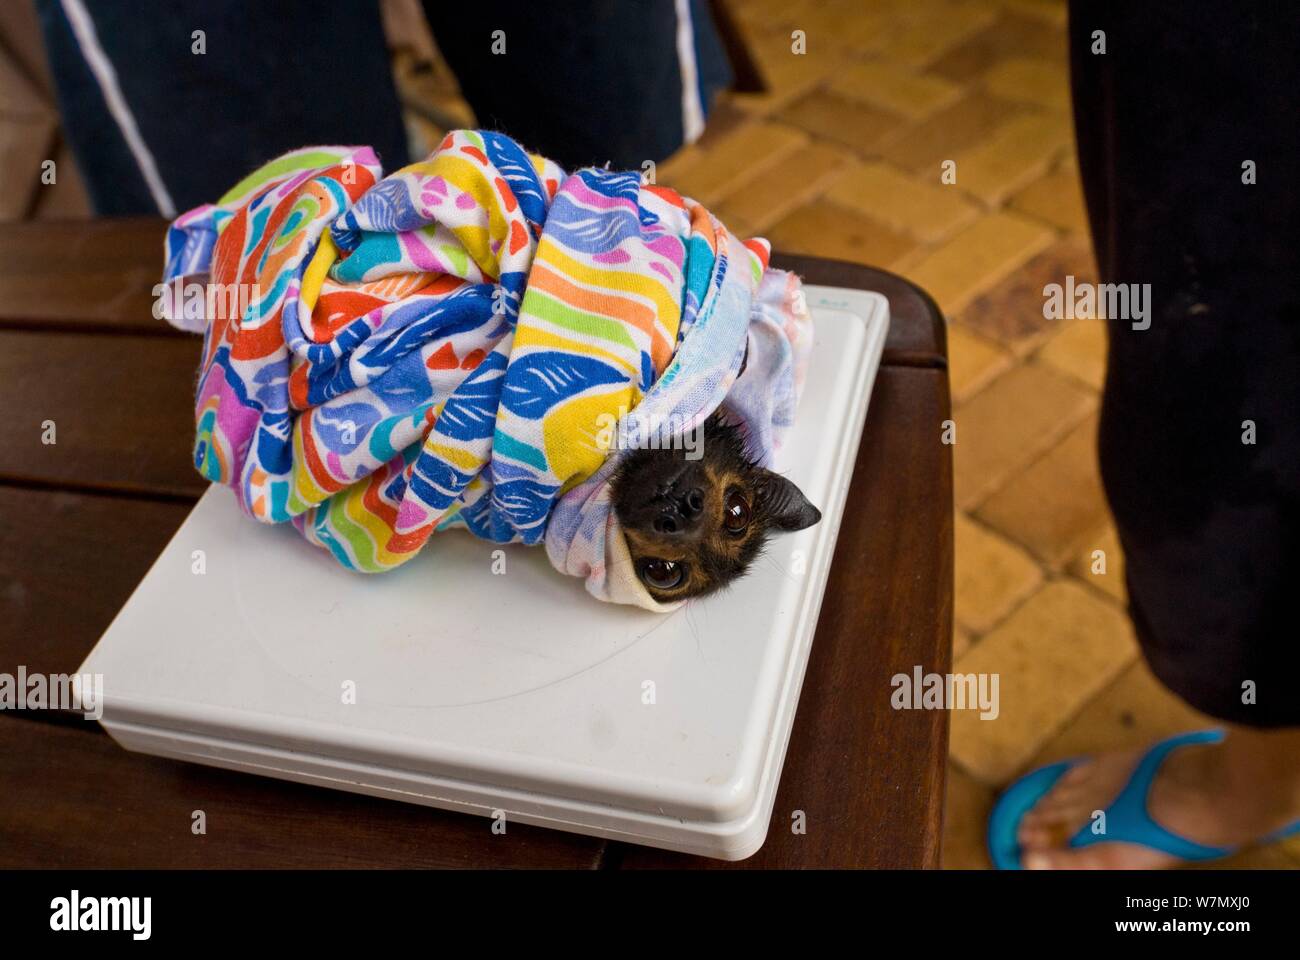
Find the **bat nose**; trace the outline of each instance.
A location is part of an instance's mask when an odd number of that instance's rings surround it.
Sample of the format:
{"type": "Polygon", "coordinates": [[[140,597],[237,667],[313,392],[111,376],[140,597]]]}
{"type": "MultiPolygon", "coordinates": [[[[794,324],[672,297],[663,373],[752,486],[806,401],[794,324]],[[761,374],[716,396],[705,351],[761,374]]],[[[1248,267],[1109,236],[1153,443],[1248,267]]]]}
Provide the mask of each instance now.
{"type": "Polygon", "coordinates": [[[693,488],[678,496],[665,495],[659,512],[652,523],[653,529],[660,534],[669,535],[685,533],[693,529],[698,523],[704,508],[704,494],[699,488],[693,488]]]}
{"type": "Polygon", "coordinates": [[[684,523],[675,510],[663,510],[654,520],[652,524],[653,528],[657,533],[671,535],[682,531],[684,523]]]}

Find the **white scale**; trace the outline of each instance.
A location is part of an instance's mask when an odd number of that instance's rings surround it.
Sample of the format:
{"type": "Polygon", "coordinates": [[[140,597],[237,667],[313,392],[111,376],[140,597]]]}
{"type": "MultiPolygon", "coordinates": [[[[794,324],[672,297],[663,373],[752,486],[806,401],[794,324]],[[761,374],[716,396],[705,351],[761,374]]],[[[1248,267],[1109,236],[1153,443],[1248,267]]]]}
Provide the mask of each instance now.
{"type": "Polygon", "coordinates": [[[438,535],[417,558],[381,577],[350,574],[288,527],[261,526],[240,514],[229,489],[213,487],[203,496],[79,670],[104,676],[104,728],[128,750],[519,822],[725,859],[749,857],[765,838],[865,416],[888,325],[888,302],[878,293],[808,286],[816,329],[799,419],[776,463],[824,512],[819,525],[772,539],[767,558],[731,589],[666,615],[600,602],[586,595],[581,580],[554,572],[540,548],[506,547],[506,575],[492,573],[492,545],[462,533],[438,535]],[[195,574],[195,550],[203,551],[206,573],[195,574]]]}

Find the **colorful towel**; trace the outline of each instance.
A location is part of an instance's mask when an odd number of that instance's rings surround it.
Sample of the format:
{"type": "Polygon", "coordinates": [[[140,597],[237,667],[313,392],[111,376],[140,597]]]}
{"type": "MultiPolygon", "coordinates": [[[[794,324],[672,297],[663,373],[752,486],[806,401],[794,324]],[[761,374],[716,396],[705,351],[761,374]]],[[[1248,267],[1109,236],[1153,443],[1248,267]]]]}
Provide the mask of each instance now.
{"type": "Polygon", "coordinates": [[[630,567],[605,483],[626,444],[644,442],[650,429],[689,430],[726,401],[766,459],[792,417],[812,331],[795,276],[767,269],[766,241],[741,242],[699,204],[626,173],[587,168],[570,175],[497,132],[455,131],[429,158],[383,178],[370,148],[312,147],[286,154],[244,179],[219,201],[182,214],[168,232],[164,311],[173,324],[205,333],[197,390],[195,465],[207,479],[233,487],[243,510],[262,522],[288,522],[350,569],[385,572],[416,555],[433,532],[459,526],[493,543],[544,543],[556,569],[585,578],[593,596],[664,611],[634,577],[614,575],[630,567]]]}

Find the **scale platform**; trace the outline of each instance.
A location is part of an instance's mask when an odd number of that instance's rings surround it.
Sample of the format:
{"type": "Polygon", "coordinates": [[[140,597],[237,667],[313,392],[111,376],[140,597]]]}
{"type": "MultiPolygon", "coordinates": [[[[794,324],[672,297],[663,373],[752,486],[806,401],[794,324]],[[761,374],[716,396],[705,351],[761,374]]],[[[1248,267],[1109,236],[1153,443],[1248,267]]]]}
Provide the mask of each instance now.
{"type": "Polygon", "coordinates": [[[776,463],[824,512],[819,525],[770,540],[768,554],[733,588],[665,615],[594,600],[580,582],[552,570],[541,548],[505,547],[505,574],[494,573],[493,545],[460,532],[438,535],[417,558],[381,577],[350,574],[291,529],[259,525],[241,515],[229,490],[213,487],[203,496],[79,670],[104,676],[103,727],[128,750],[629,842],[733,860],[754,854],[765,838],[865,416],[889,321],[886,298],[864,291],[807,286],[815,326],[814,346],[798,421],[776,463]]]}

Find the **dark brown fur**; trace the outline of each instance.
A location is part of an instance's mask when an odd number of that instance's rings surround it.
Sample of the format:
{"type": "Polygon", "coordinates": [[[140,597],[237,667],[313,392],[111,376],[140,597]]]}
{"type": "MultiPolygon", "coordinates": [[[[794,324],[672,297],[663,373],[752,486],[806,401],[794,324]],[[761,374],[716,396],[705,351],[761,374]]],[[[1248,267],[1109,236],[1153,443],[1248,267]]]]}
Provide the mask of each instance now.
{"type": "Polygon", "coordinates": [[[820,513],[791,481],[755,464],[745,450],[741,431],[715,412],[704,425],[699,459],[691,461],[686,448],[637,450],[629,453],[613,479],[612,500],[639,578],[656,600],[670,602],[711,593],[743,576],[764,545],[770,532],[799,530],[820,521],[820,513]],[[655,560],[681,565],[681,581],[667,590],[650,582],[646,566],[655,560]],[[726,508],[744,502],[750,519],[741,531],[727,529],[726,508]]]}

